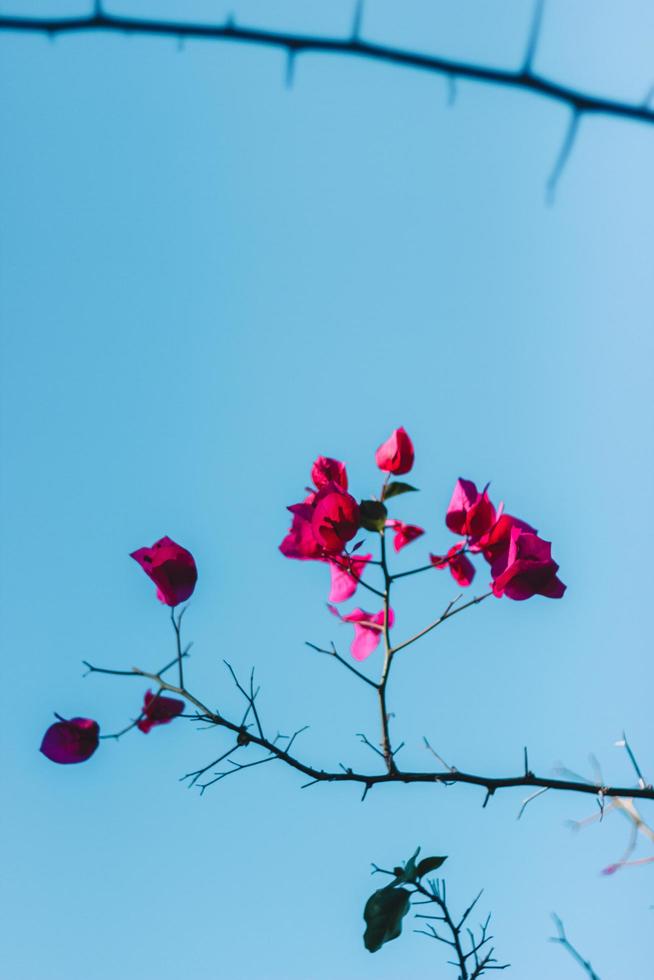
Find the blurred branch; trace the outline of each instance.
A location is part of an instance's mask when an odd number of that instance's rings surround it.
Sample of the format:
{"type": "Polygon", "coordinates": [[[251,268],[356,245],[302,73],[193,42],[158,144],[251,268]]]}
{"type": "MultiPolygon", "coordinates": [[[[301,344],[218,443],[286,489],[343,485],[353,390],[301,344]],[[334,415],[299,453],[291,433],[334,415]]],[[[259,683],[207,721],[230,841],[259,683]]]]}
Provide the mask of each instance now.
{"type": "Polygon", "coordinates": [[[553,913],[552,918],[557,928],[558,936],[549,938],[551,942],[558,943],[562,945],[585,971],[590,980],[600,980],[600,978],[593,969],[589,961],[585,960],[568,940],[565,931],[563,923],[559,917],[553,913]]]}
{"type": "MultiPolygon", "coordinates": [[[[450,87],[457,79],[524,91],[568,107],[576,123],[582,114],[602,115],[647,124],[654,124],[654,109],[650,108],[647,98],[640,104],[598,96],[581,89],[559,83],[533,70],[533,66],[542,16],[542,3],[537,5],[525,57],[518,68],[496,68],[445,57],[421,53],[361,39],[362,6],[358,7],[355,30],[347,37],[316,36],[238,26],[231,17],[224,25],[148,18],[136,18],[108,12],[97,2],[94,10],[86,16],[64,17],[0,16],[0,31],[18,33],[35,33],[53,37],[57,35],[102,32],[170,38],[178,43],[188,39],[231,42],[276,48],[286,53],[292,64],[301,53],[340,55],[424,71],[443,76],[450,87]]],[[[566,155],[569,150],[570,136],[566,140],[566,155]]]]}

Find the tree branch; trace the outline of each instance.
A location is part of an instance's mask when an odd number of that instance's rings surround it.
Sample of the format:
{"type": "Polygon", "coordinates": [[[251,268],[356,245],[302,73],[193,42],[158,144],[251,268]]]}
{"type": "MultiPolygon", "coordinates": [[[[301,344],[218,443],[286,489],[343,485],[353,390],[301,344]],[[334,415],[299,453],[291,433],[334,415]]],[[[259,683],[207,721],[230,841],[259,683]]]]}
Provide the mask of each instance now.
{"type": "Polygon", "coordinates": [[[585,971],[590,980],[600,980],[600,978],[593,969],[589,961],[585,960],[567,938],[562,920],[556,914],[552,913],[552,918],[557,928],[558,936],[550,938],[550,941],[561,944],[585,971]]]}
{"type": "Polygon", "coordinates": [[[233,721],[210,709],[189,691],[167,682],[160,674],[153,674],[138,668],[122,671],[107,670],[87,664],[90,672],[117,674],[147,678],[159,685],[161,689],[180,696],[196,707],[198,713],[192,717],[242,736],[244,745],[256,745],[264,749],[280,761],[309,778],[313,782],[330,782],[363,784],[367,786],[401,783],[465,784],[479,786],[492,795],[499,790],[522,787],[545,788],[555,791],[570,792],[605,798],[621,797],[654,801],[654,786],[641,787],[609,786],[571,779],[562,779],[539,776],[531,772],[523,772],[514,776],[489,776],[466,772],[451,768],[441,771],[422,772],[393,770],[381,773],[365,773],[346,768],[342,771],[328,771],[314,767],[294,756],[274,742],[247,730],[243,724],[233,721]]]}
{"type": "Polygon", "coordinates": [[[350,56],[400,67],[410,68],[445,76],[450,87],[456,79],[524,91],[568,107],[575,117],[588,113],[648,124],[654,123],[654,109],[650,108],[647,100],[639,104],[598,96],[581,89],[559,83],[533,70],[532,65],[538,33],[539,15],[535,18],[526,56],[520,68],[496,68],[361,40],[358,31],[349,37],[315,36],[237,26],[232,19],[222,25],[124,16],[107,12],[97,5],[95,11],[87,16],[55,17],[0,16],[0,31],[18,33],[36,33],[52,37],[65,34],[107,32],[169,38],[177,42],[185,39],[232,42],[277,48],[294,57],[302,53],[312,53],[350,56]]]}

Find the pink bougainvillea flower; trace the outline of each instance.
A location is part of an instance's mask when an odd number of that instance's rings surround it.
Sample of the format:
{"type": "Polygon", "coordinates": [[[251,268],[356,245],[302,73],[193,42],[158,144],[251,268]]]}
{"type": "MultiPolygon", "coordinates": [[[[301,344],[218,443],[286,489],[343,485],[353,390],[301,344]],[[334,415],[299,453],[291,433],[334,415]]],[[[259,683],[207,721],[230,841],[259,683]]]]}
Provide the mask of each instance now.
{"type": "Polygon", "coordinates": [[[539,538],[537,534],[524,531],[518,527],[512,527],[510,534],[510,540],[505,569],[491,583],[494,595],[498,597],[504,595],[515,600],[525,600],[536,594],[552,598],[561,598],[567,587],[557,578],[558,565],[551,557],[551,543],[539,538]]]}
{"type": "Polygon", "coordinates": [[[197,579],[197,568],[191,553],[168,537],[162,537],[151,548],[143,547],[130,554],[157,586],[157,598],[166,605],[173,607],[188,599],[193,592],[197,579]]]}
{"type": "Polygon", "coordinates": [[[329,596],[329,602],[340,603],[352,597],[356,590],[359,580],[364,573],[367,563],[372,559],[372,554],[356,556],[340,556],[329,560],[331,576],[331,588],[329,596]]]}
{"type": "Polygon", "coordinates": [[[486,487],[483,492],[479,493],[474,482],[459,478],[455,486],[446,514],[446,525],[454,533],[475,539],[486,533],[494,524],[497,516],[495,508],[488,496],[486,487]]]}
{"type": "MultiPolygon", "coordinates": [[[[385,617],[383,610],[375,614],[358,608],[345,615],[341,615],[337,609],[329,604],[328,609],[344,622],[354,624],[354,637],[351,647],[352,656],[358,661],[362,661],[372,654],[379,644],[383,633],[385,617]]],[[[394,621],[394,610],[389,609],[388,626],[392,628],[394,621]]]]}
{"type": "Polygon", "coordinates": [[[337,490],[330,489],[332,485],[329,485],[317,495],[312,514],[311,526],[315,540],[324,550],[328,554],[339,554],[343,549],[346,543],[356,535],[360,525],[359,506],[355,499],[350,494],[337,490]]]}
{"type": "Polygon", "coordinates": [[[141,719],[137,722],[137,726],[141,732],[148,733],[152,727],[170,722],[184,710],[185,705],[184,701],[159,695],[153,695],[152,691],[148,690],[145,695],[141,719]]]}
{"type": "Polygon", "coordinates": [[[510,542],[511,532],[514,527],[535,534],[537,530],[527,523],[509,514],[501,514],[490,530],[469,545],[472,551],[481,552],[486,560],[491,566],[491,575],[496,578],[506,566],[510,542]]]}
{"type": "Polygon", "coordinates": [[[397,475],[407,474],[411,469],[414,462],[414,448],[411,440],[404,428],[400,427],[394,431],[388,439],[377,449],[375,458],[377,465],[382,471],[397,475]]]}
{"type": "Polygon", "coordinates": [[[311,472],[311,477],[317,489],[319,490],[330,484],[334,484],[342,490],[347,492],[348,486],[348,479],[345,464],[337,460],[327,457],[319,456],[313,464],[311,472]]]}
{"type": "Polygon", "coordinates": [[[386,520],[386,526],[394,531],[394,548],[397,553],[407,545],[425,533],[423,529],[415,525],[405,524],[397,520],[386,520]]]}
{"type": "Polygon", "coordinates": [[[281,552],[287,557],[302,560],[316,560],[321,558],[323,554],[322,546],[316,541],[312,527],[314,493],[305,502],[293,505],[287,508],[293,515],[292,525],[279,547],[281,552]]]}
{"type": "Polygon", "coordinates": [[[464,547],[464,543],[459,543],[450,548],[445,556],[439,556],[430,554],[430,562],[437,568],[443,568],[448,567],[453,577],[458,584],[465,587],[469,586],[472,582],[475,574],[475,569],[472,563],[465,554],[460,554],[464,547]]]}
{"type": "Polygon", "coordinates": [[[100,731],[98,723],[92,719],[76,717],[69,720],[61,719],[48,728],[41,743],[40,750],[47,758],[56,763],[63,764],[79,763],[87,760],[98,748],[100,731]]]}

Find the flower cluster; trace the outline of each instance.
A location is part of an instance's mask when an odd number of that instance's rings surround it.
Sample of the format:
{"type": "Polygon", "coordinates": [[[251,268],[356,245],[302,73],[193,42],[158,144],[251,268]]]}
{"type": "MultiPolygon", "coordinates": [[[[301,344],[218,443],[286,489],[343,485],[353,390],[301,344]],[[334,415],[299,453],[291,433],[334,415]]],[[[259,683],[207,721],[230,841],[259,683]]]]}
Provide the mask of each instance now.
{"type": "MultiPolygon", "coordinates": [[[[190,597],[197,581],[197,568],[192,554],[168,537],[162,537],[150,548],[144,546],[131,554],[157,587],[157,598],[166,605],[173,608],[190,597]]],[[[58,721],[48,728],[41,743],[40,750],[51,761],[61,764],[80,763],[90,758],[98,747],[101,738],[99,725],[95,720],[81,717],[65,719],[57,715],[58,721]]],[[[184,711],[184,701],[155,694],[149,689],[145,694],[140,714],[134,725],[146,735],[153,727],[168,723],[184,711]]]]}
{"type": "Polygon", "coordinates": [[[551,543],[540,538],[535,528],[523,520],[504,513],[502,504],[496,509],[488,495],[488,484],[480,494],[473,481],[458,479],[446,513],[446,525],[453,532],[466,538],[448,551],[446,556],[430,555],[432,563],[439,568],[449,566],[453,576],[460,585],[469,585],[474,577],[474,567],[464,553],[481,553],[490,566],[492,593],[498,597],[505,596],[515,600],[525,600],[537,594],[551,598],[562,598],[566,587],[557,576],[558,565],[551,557],[551,543]]]}
{"type": "MultiPolygon", "coordinates": [[[[397,428],[375,453],[377,467],[387,475],[378,498],[358,500],[350,493],[346,467],[343,462],[324,456],[317,457],[311,471],[313,484],[304,500],[288,508],[293,517],[291,526],[279,549],[286,557],[328,563],[331,575],[330,604],[342,602],[351,598],[371,566],[382,565],[384,574],[389,575],[385,560],[375,562],[371,553],[357,554],[364,538],[353,542],[360,532],[392,533],[394,551],[398,552],[425,534],[424,528],[388,516],[387,505],[392,498],[416,489],[403,482],[391,482],[391,477],[410,473],[415,461],[414,445],[404,428],[397,428]]],[[[471,480],[458,479],[445,516],[446,527],[462,539],[442,554],[430,554],[427,568],[448,569],[459,586],[469,587],[475,576],[475,568],[470,556],[481,555],[490,567],[490,589],[495,596],[523,600],[538,594],[551,598],[561,598],[566,588],[557,576],[558,566],[551,556],[551,544],[539,537],[536,529],[526,522],[503,512],[503,505],[496,507],[490,499],[487,486],[480,492],[471,480]]],[[[329,604],[329,609],[344,622],[354,624],[354,639],[351,646],[352,657],[360,661],[374,652],[385,630],[392,626],[393,614],[389,607],[387,625],[384,611],[373,613],[357,608],[344,616],[329,604]]],[[[383,593],[363,582],[372,592],[383,593]]]]}

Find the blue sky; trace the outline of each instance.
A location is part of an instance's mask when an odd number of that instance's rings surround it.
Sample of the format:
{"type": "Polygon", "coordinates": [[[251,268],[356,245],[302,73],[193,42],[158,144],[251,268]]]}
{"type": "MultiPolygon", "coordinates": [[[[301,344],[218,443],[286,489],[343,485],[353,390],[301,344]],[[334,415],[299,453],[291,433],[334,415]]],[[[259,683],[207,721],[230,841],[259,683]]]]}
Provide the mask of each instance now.
{"type": "MultiPolygon", "coordinates": [[[[456,476],[492,482],[493,493],[552,540],[568,591],[563,601],[488,601],[410,649],[393,678],[390,696],[406,768],[428,765],[423,735],[456,767],[499,774],[518,770],[526,743],[533,768],[549,773],[560,762],[590,775],[589,752],[600,758],[607,781],[629,781],[631,772],[615,742],[625,727],[648,778],[652,777],[651,651],[652,367],[651,248],[654,129],[602,119],[585,119],[552,208],[544,190],[567,123],[566,110],[528,95],[460,83],[452,107],[442,78],[322,55],[299,58],[292,90],[285,87],[283,56],[255,48],[107,36],[48,39],[3,35],[1,46],[0,314],[2,321],[2,575],[4,836],[6,841],[3,958],[12,980],[172,977],[284,980],[449,975],[442,949],[410,932],[372,957],[360,942],[371,860],[389,866],[414,852],[446,853],[449,894],[461,908],[484,886],[483,911],[493,910],[497,950],[518,978],[575,980],[579,968],[548,940],[554,909],[604,979],[647,975],[653,894],[651,866],[601,878],[626,843],[627,826],[616,816],[575,836],[564,822],[594,813],[594,801],[548,793],[515,822],[524,792],[499,794],[482,810],[483,793],[470,787],[392,787],[372,791],[362,805],[355,787],[317,786],[303,792],[294,773],[270,765],[228,779],[200,797],[177,780],[226,748],[225,735],[181,723],[107,744],[85,766],[56,768],[36,751],[53,711],[97,717],[106,732],[136,715],[146,684],[82,675],[81,662],[157,668],[173,655],[167,614],[128,552],[167,533],[194,552],[201,574],[185,627],[194,643],[188,685],[224,710],[238,706],[221,660],[244,672],[257,665],[263,718],[273,733],[311,724],[296,750],[319,766],[376,764],[354,733],[377,731],[374,705],[343,670],[303,646],[350,636],[326,611],[327,570],[283,559],[276,549],[317,454],[345,459],[356,494],[367,495],[379,485],[373,451],[395,426],[404,424],[416,443],[415,494],[398,500],[393,514],[429,529],[397,559],[406,568],[453,543],[442,519],[456,476]]],[[[638,102],[652,85],[649,45],[654,17],[646,3],[548,3],[536,68],[553,77],[638,102]]],[[[376,3],[365,10],[366,36],[495,64],[517,63],[530,18],[527,3],[376,3]]],[[[220,19],[232,9],[245,23],[335,32],[348,30],[349,3],[195,3],[184,14],[220,19]]],[[[439,613],[457,592],[447,576],[434,574],[397,585],[397,635],[408,635],[439,613]]],[[[174,15],[182,6],[153,0],[121,9],[174,15]]]]}

